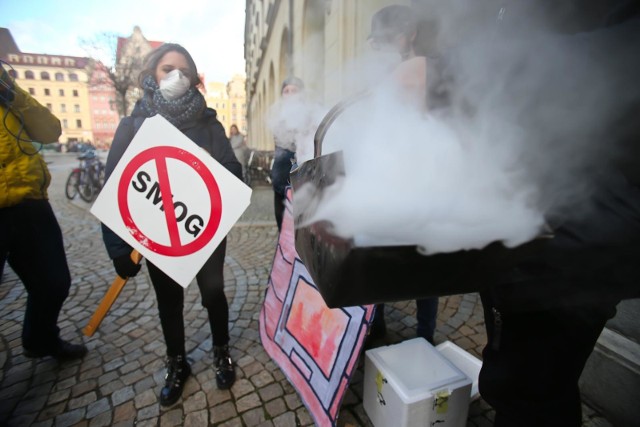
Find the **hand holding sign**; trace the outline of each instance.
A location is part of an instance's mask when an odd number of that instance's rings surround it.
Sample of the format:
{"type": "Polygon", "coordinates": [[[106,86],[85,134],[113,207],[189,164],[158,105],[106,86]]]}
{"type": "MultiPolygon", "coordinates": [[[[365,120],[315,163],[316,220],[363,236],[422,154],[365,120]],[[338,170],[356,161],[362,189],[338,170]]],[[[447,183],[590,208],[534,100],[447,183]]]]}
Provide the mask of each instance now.
{"type": "MultiPolygon", "coordinates": [[[[128,280],[128,277],[123,277],[118,275],[111,285],[97,309],[87,325],[83,330],[83,333],[87,336],[91,337],[96,332],[102,321],[117,298],[119,294],[128,280]]],[[[139,252],[134,250],[130,255],[130,261],[139,268],[139,264],[142,258],[139,252]]]]}

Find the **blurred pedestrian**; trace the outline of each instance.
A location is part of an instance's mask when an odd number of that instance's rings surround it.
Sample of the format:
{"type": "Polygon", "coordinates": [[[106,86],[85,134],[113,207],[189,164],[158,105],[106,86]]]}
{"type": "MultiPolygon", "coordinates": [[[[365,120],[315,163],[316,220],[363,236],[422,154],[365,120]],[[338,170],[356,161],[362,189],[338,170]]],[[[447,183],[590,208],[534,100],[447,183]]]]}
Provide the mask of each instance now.
{"type": "Polygon", "coordinates": [[[72,344],[62,339],[59,334],[58,319],[63,304],[69,293],[71,279],[63,242],[62,232],[48,199],[47,191],[51,178],[46,164],[36,148],[37,145],[57,142],[61,132],[60,121],[47,109],[16,84],[5,69],[2,62],[0,81],[0,113],[2,120],[0,131],[0,280],[6,260],[23,283],[28,293],[22,332],[22,343],[25,356],[33,358],[51,356],[59,360],[79,359],[85,356],[87,349],[83,344],[72,344]]]}
{"type": "Polygon", "coordinates": [[[242,173],[243,179],[246,178],[246,168],[248,159],[249,149],[246,142],[246,136],[240,133],[236,124],[232,124],[230,127],[230,135],[229,140],[232,148],[237,160],[241,164],[242,168],[242,173]]]}
{"type": "MultiPolygon", "coordinates": [[[[215,111],[206,107],[205,100],[198,88],[201,84],[195,63],[187,50],[179,44],[166,43],[157,48],[147,56],[139,80],[143,93],[142,98],[137,102],[131,115],[122,119],[116,131],[106,165],[106,175],[109,176],[145,119],[159,114],[170,122],[241,180],[242,169],[234,154],[223,127],[216,117],[215,111]]],[[[167,372],[160,396],[160,405],[167,406],[174,404],[180,397],[191,370],[186,358],[183,311],[184,305],[184,289],[155,265],[147,261],[148,270],[157,297],[160,320],[167,348],[167,372]]],[[[225,238],[197,274],[196,278],[201,294],[203,306],[207,309],[212,336],[217,388],[229,389],[235,381],[234,365],[229,352],[228,305],[224,289],[223,267],[226,249],[225,238]]],[[[123,278],[134,277],[141,268],[130,259],[132,248],[103,224],[103,236],[109,255],[113,260],[117,274],[123,278]]]]}
{"type": "Polygon", "coordinates": [[[301,79],[294,77],[290,77],[284,80],[281,87],[281,103],[271,108],[269,122],[269,126],[274,134],[275,144],[275,149],[273,165],[271,169],[271,175],[272,185],[274,192],[274,211],[277,225],[279,231],[281,228],[284,210],[285,192],[286,187],[290,184],[289,174],[295,161],[297,132],[296,131],[299,127],[297,120],[290,121],[293,110],[288,107],[294,104],[286,103],[289,99],[299,99],[299,95],[304,89],[304,84],[301,79]]]}

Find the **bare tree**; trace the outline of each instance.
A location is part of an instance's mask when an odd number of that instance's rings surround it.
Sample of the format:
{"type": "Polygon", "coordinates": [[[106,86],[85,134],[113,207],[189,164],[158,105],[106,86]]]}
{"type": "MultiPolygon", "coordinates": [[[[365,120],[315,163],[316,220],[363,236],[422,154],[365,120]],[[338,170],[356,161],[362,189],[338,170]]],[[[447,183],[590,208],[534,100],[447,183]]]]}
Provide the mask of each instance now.
{"type": "Polygon", "coordinates": [[[142,67],[142,57],[123,54],[119,50],[118,42],[119,36],[114,33],[101,33],[89,39],[81,39],[80,43],[91,59],[90,64],[90,86],[112,86],[116,93],[115,101],[118,114],[122,117],[129,113],[132,98],[131,93],[137,91],[138,77],[142,67]],[[96,72],[100,70],[104,72],[96,72]]]}

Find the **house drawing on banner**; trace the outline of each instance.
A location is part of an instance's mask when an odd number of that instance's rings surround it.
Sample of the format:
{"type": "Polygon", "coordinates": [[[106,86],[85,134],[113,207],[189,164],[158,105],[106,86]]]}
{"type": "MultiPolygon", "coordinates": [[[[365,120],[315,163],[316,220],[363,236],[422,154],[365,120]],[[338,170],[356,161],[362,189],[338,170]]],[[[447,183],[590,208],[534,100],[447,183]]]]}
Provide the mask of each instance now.
{"type": "Polygon", "coordinates": [[[284,217],[263,306],[260,315],[260,333],[262,342],[267,352],[278,365],[296,390],[318,426],[332,426],[336,424],[341,403],[358,360],[373,314],[373,305],[331,309],[327,307],[303,263],[295,250],[293,217],[291,203],[292,191],[288,190],[284,217]]]}

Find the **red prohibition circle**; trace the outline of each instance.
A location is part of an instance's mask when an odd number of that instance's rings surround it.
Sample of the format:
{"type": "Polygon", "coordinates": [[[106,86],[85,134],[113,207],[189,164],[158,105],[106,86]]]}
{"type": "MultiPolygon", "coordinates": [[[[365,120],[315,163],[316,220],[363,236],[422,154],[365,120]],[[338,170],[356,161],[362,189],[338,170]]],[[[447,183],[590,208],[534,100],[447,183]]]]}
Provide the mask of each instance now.
{"type": "Polygon", "coordinates": [[[135,239],[150,250],[159,254],[169,256],[185,256],[197,252],[210,242],[218,229],[220,223],[222,211],[222,199],[218,185],[210,170],[193,154],[185,150],[171,146],[160,146],[147,149],[133,158],[125,168],[120,179],[117,195],[120,213],[125,226],[135,239]],[[202,179],[208,189],[211,206],[209,221],[198,237],[186,245],[182,245],[179,238],[178,229],[172,198],[166,162],[167,158],[175,159],[183,162],[192,167],[202,179]],[[171,244],[167,246],[154,241],[144,234],[135,223],[129,210],[128,193],[133,176],[141,166],[150,161],[155,161],[158,173],[158,181],[171,244]]]}

